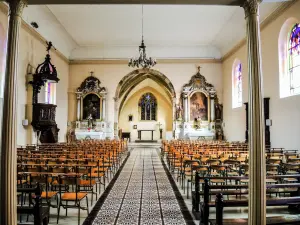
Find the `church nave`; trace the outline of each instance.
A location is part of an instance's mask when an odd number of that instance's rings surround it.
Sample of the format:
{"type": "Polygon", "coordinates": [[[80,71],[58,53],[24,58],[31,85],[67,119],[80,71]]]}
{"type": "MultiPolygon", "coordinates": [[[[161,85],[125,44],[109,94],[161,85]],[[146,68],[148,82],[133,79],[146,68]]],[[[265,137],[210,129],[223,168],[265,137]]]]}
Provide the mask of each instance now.
{"type": "Polygon", "coordinates": [[[111,184],[97,203],[89,216],[84,223],[84,225],[92,224],[97,225],[106,224],[104,225],[116,224],[120,225],[129,224],[149,224],[180,225],[185,224],[194,225],[193,220],[179,192],[173,189],[176,185],[169,174],[168,178],[168,171],[160,159],[158,149],[146,147],[139,148],[137,147],[131,151],[129,156],[116,180],[111,184]]]}

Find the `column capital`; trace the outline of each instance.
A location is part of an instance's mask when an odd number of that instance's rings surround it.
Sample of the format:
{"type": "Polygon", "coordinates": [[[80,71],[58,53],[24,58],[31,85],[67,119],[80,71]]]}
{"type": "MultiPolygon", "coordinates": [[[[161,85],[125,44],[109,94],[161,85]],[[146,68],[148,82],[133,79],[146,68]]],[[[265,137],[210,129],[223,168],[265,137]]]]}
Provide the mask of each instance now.
{"type": "Polygon", "coordinates": [[[23,9],[27,6],[28,2],[28,0],[6,0],[9,5],[9,10],[8,15],[11,16],[17,16],[21,17],[23,12],[23,9]]]}
{"type": "Polygon", "coordinates": [[[258,14],[258,6],[260,1],[256,0],[245,0],[242,5],[242,6],[244,9],[245,13],[245,17],[248,17],[249,15],[258,14]]]}

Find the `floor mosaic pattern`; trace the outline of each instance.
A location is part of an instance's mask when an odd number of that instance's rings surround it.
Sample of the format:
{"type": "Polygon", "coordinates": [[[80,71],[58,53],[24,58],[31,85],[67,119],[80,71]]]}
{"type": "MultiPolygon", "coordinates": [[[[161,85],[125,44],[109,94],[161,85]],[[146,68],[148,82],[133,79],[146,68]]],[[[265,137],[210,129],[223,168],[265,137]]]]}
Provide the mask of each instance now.
{"type": "Polygon", "coordinates": [[[191,216],[189,212],[186,208],[183,201],[180,200],[179,192],[174,187],[173,181],[164,167],[156,149],[148,148],[135,148],[131,153],[127,161],[114,183],[108,189],[107,195],[98,201],[99,210],[93,219],[88,223],[94,225],[133,225],[137,224],[154,225],[181,225],[186,224],[190,225],[194,224],[191,216]]]}

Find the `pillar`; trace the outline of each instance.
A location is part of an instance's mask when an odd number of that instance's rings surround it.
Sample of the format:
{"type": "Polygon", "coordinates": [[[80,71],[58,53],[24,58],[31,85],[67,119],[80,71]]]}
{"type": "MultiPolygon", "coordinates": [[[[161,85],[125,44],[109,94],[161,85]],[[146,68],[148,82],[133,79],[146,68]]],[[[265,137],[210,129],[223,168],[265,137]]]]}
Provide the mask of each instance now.
{"type": "Polygon", "coordinates": [[[16,170],[17,166],[16,161],[16,122],[17,120],[16,115],[17,101],[16,97],[17,77],[18,47],[19,31],[21,23],[21,18],[23,10],[27,3],[27,0],[8,0],[9,8],[9,12],[8,17],[9,21],[7,41],[6,69],[5,76],[4,97],[2,129],[1,140],[2,138],[1,147],[1,220],[0,224],[11,225],[17,224],[17,208],[16,193],[17,182],[16,170]]]}
{"type": "Polygon", "coordinates": [[[119,129],[118,131],[119,128],[118,127],[119,109],[119,99],[115,97],[114,99],[115,103],[114,120],[114,138],[116,139],[120,138],[118,136],[119,129]]]}
{"type": "Polygon", "coordinates": [[[258,0],[245,0],[243,6],[245,13],[247,36],[248,60],[249,97],[249,152],[250,158],[249,202],[248,225],[266,225],[266,202],[265,179],[266,174],[264,137],[264,126],[263,103],[263,93],[261,61],[260,27],[259,26],[259,4],[258,0]]]}
{"type": "Polygon", "coordinates": [[[78,93],[77,96],[77,119],[75,120],[80,121],[81,119],[81,97],[78,93]]]}
{"type": "Polygon", "coordinates": [[[102,120],[105,121],[106,117],[106,99],[104,96],[102,99],[102,120]]]}
{"type": "Polygon", "coordinates": [[[184,103],[184,122],[190,122],[188,120],[189,116],[188,113],[189,115],[188,108],[188,101],[187,94],[185,94],[183,95],[184,99],[183,97],[184,101],[183,99],[184,103]]]}
{"type": "Polygon", "coordinates": [[[211,119],[211,122],[214,122],[215,120],[215,101],[214,96],[212,96],[210,97],[211,101],[210,107],[211,111],[210,109],[211,114],[211,118],[210,116],[211,119]]]}

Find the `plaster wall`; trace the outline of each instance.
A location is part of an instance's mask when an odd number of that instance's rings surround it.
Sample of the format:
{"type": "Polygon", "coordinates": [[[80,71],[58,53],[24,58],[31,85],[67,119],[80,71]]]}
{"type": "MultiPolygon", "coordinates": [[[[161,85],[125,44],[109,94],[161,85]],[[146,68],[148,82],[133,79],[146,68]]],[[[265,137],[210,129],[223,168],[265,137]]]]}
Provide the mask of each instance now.
{"type": "MultiPolygon", "coordinates": [[[[28,85],[29,77],[29,73],[34,72],[37,65],[43,62],[46,54],[46,43],[44,43],[37,37],[31,34],[24,26],[20,29],[19,46],[18,71],[17,76],[17,145],[24,145],[34,143],[36,143],[35,135],[30,124],[32,117],[31,113],[32,107],[32,88],[28,85]],[[22,120],[27,119],[29,120],[29,126],[22,126],[22,120]]],[[[65,141],[65,136],[67,128],[67,117],[68,113],[67,94],[69,67],[68,62],[59,57],[54,51],[51,51],[52,62],[57,68],[58,74],[60,81],[57,85],[57,112],[56,121],[60,130],[59,135],[59,141],[61,142],[65,141]]],[[[0,22],[4,29],[6,34],[8,25],[7,22],[7,15],[0,10],[0,22]]],[[[1,80],[5,74],[1,71],[1,80]]],[[[5,40],[0,39],[6,43],[6,37],[5,35],[5,40]]],[[[2,86],[0,92],[4,92],[2,86]]],[[[2,51],[6,51],[3,48],[2,51]]],[[[2,103],[1,108],[2,110],[2,103]]]]}
{"type": "MultiPolygon", "coordinates": [[[[291,17],[293,17],[300,21],[299,11],[300,9],[300,3],[298,0],[296,3],[273,21],[261,31],[262,63],[264,97],[270,97],[270,119],[272,119],[272,126],[270,127],[271,137],[271,143],[273,147],[284,147],[290,149],[300,149],[300,144],[299,134],[300,132],[300,95],[284,98],[280,98],[279,75],[279,64],[278,39],[281,28],[285,21],[291,17]]],[[[225,125],[224,130],[226,138],[230,141],[245,141],[245,136],[246,122],[245,107],[236,108],[232,109],[232,66],[235,59],[239,59],[242,64],[243,99],[243,102],[248,102],[248,85],[247,50],[245,45],[238,50],[238,51],[223,62],[223,91],[224,119],[225,125]]]]}

